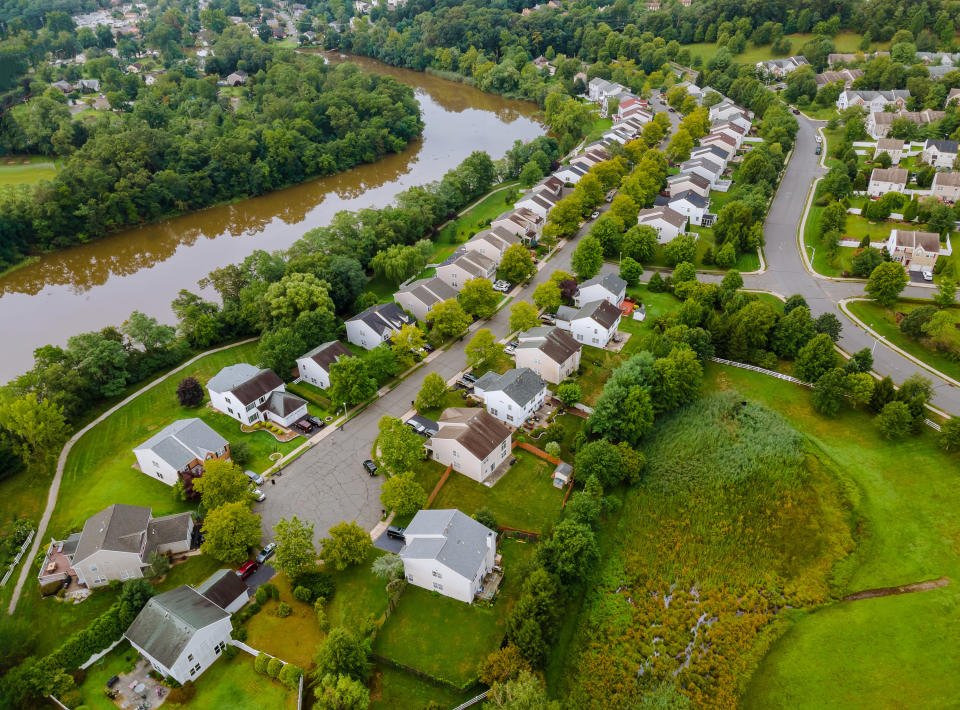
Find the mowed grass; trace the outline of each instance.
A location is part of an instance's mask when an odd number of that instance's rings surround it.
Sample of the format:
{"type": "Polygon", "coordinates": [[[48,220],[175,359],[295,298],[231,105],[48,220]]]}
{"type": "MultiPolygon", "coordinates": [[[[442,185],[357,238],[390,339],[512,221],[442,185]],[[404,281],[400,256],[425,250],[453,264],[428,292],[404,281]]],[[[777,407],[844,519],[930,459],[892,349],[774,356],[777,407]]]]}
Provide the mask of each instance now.
{"type": "Polygon", "coordinates": [[[339,571],[329,568],[324,570],[333,576],[335,587],[333,596],[326,605],[326,614],[331,628],[341,626],[354,630],[366,621],[379,618],[387,607],[388,599],[385,581],[373,575],[370,568],[376,558],[386,553],[378,549],[373,549],[363,563],[349,567],[345,570],[339,571]]]}
{"type": "Polygon", "coordinates": [[[472,515],[481,508],[487,508],[493,513],[499,525],[545,534],[559,518],[562,512],[563,491],[552,487],[552,474],[556,466],[516,447],[512,454],[518,461],[490,488],[454,471],[451,475],[430,507],[434,509],[456,508],[468,515],[472,515]]]}
{"type": "Polygon", "coordinates": [[[527,563],[533,551],[533,545],[511,540],[503,540],[500,547],[505,575],[498,597],[492,607],[472,605],[411,585],[404,590],[400,602],[376,638],[373,650],[389,659],[424,672],[436,679],[464,689],[475,679],[479,663],[499,647],[505,631],[505,620],[521,588],[527,563]]]}
{"type": "Polygon", "coordinates": [[[83,697],[84,704],[92,710],[114,710],[118,706],[104,694],[107,681],[114,676],[132,671],[140,656],[127,641],[123,641],[111,652],[88,668],[86,676],[83,682],[79,687],[83,697]]]}
{"type": "MultiPolygon", "coordinates": [[[[742,64],[751,64],[779,57],[771,52],[771,45],[756,47],[748,42],[746,50],[742,53],[734,56],[734,62],[742,64]]],[[[857,52],[863,35],[850,32],[841,32],[830,39],[834,44],[836,52],[857,52]]],[[[719,48],[717,43],[700,42],[683,46],[681,49],[688,49],[692,59],[699,56],[705,63],[714,56],[719,48]]],[[[792,43],[790,55],[802,54],[802,45],[815,37],[812,33],[798,34],[787,35],[787,39],[792,43]]],[[[888,48],[889,43],[879,43],[873,42],[869,51],[888,48]]]]}
{"type": "Polygon", "coordinates": [[[506,187],[490,194],[461,216],[445,225],[436,235],[434,241],[436,246],[431,263],[436,263],[445,259],[452,254],[458,245],[466,241],[476,233],[486,228],[490,221],[502,213],[511,209],[514,201],[507,201],[506,197],[512,193],[510,187],[517,186],[517,182],[510,182],[496,187],[506,187]]]}
{"type": "MultiPolygon", "coordinates": [[[[956,356],[960,351],[960,328],[949,329],[943,336],[943,350],[939,350],[931,343],[930,338],[916,339],[902,333],[896,321],[896,312],[908,313],[927,304],[899,301],[893,309],[888,309],[872,301],[852,301],[847,304],[847,308],[864,323],[883,336],[886,340],[943,373],[955,379],[960,379],[960,360],[956,356]],[[948,352],[953,351],[953,358],[948,352]]],[[[949,310],[955,324],[960,324],[960,308],[953,308],[949,310]]]]}
{"type": "Polygon", "coordinates": [[[959,459],[938,449],[930,429],[894,442],[881,437],[870,414],[846,409],[833,419],[820,417],[812,410],[809,390],[739,369],[707,365],[708,387],[735,388],[747,397],[779,411],[836,465],[846,479],[857,522],[857,551],[839,564],[834,577],[846,580],[843,594],[948,576],[952,584],[930,592],[835,604],[812,613],[793,615],[793,624],[761,663],[745,694],[743,706],[749,708],[894,708],[903,706],[904,698],[922,698],[924,708],[953,707],[960,694],[960,677],[954,672],[960,662],[957,638],[960,589],[954,580],[960,579],[960,520],[956,515],[960,500],[956,481],[959,459]]]}
{"type": "Polygon", "coordinates": [[[51,180],[56,175],[56,164],[51,160],[43,156],[5,156],[0,159],[0,185],[34,184],[44,180],[51,180]]]}
{"type": "Polygon", "coordinates": [[[136,460],[131,450],[177,419],[199,417],[230,442],[245,441],[250,445],[252,459],[247,467],[261,472],[270,466],[269,455],[275,451],[286,453],[303,441],[299,438],[284,444],[278,443],[271,434],[261,431],[245,434],[235,420],[210,408],[208,402],[196,409],[180,408],[175,393],[178,382],[188,375],[196,376],[204,384],[224,366],[242,362],[255,362],[256,343],[246,343],[202,358],[139,396],[86,433],[74,446],[67,460],[56,507],[50,525],[49,534],[60,535],[79,530],[89,516],[116,502],[153,507],[154,517],[188,509],[193,506],[176,498],[172,488],[133,468],[136,460]]]}
{"type": "Polygon", "coordinates": [[[175,708],[188,707],[192,710],[259,710],[265,708],[273,710],[294,710],[297,706],[297,690],[288,690],[277,681],[255,672],[253,666],[253,657],[241,651],[234,659],[221,657],[195,682],[196,694],[188,704],[173,704],[166,702],[163,707],[175,708]]]}
{"type": "Polygon", "coordinates": [[[384,663],[378,663],[369,686],[371,699],[370,710],[394,710],[398,708],[425,708],[432,702],[443,708],[453,708],[470,699],[476,693],[468,692],[457,692],[445,686],[440,686],[384,663]]]}
{"type": "Polygon", "coordinates": [[[278,589],[280,601],[272,600],[267,601],[259,612],[250,618],[246,624],[248,635],[246,642],[248,645],[306,669],[312,664],[312,657],[325,636],[319,629],[317,618],[312,606],[293,599],[289,581],[285,574],[279,574],[272,580],[278,589]],[[281,618],[276,615],[276,610],[280,602],[284,602],[293,607],[289,617],[281,618]]]}

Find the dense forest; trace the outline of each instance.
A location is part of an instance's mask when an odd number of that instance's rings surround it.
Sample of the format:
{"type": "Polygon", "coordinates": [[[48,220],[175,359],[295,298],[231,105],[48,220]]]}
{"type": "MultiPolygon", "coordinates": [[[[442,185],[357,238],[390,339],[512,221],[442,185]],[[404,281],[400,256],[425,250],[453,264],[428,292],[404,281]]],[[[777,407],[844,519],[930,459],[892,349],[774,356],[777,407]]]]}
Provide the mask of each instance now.
{"type": "MultiPolygon", "coordinates": [[[[35,186],[6,187],[0,190],[0,269],[32,250],[62,247],[92,239],[114,230],[224,201],[259,194],[312,177],[336,173],[400,150],[423,129],[412,90],[391,78],[366,74],[350,64],[327,68],[319,58],[276,51],[248,37],[233,44],[236,56],[221,61],[224,72],[245,67],[252,76],[236,100],[218,91],[217,75],[194,79],[172,70],[151,87],[121,75],[113,60],[104,60],[97,70],[115,112],[101,112],[92,121],[72,121],[66,105],[48,92],[10,110],[0,141],[8,150],[53,154],[65,161],[54,180],[35,186]]],[[[231,40],[228,28],[216,49],[231,40]]]]}

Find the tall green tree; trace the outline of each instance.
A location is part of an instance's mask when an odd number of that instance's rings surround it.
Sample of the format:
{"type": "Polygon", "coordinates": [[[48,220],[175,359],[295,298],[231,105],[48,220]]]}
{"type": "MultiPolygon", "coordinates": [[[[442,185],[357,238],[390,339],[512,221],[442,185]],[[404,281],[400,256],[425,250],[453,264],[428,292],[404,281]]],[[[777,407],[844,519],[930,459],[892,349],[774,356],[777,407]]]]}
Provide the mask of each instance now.
{"type": "Polygon", "coordinates": [[[581,238],[571,257],[571,267],[579,279],[583,280],[591,278],[599,272],[603,262],[603,246],[595,236],[589,234],[581,238]]]}
{"type": "Polygon", "coordinates": [[[386,469],[396,474],[413,470],[417,463],[424,459],[426,455],[422,438],[398,418],[387,416],[383,416],[378,424],[379,434],[375,443],[379,456],[380,461],[386,469]]]}
{"type": "Polygon", "coordinates": [[[314,527],[312,523],[300,520],[296,515],[289,519],[281,518],[274,527],[274,541],[277,545],[272,565],[291,579],[305,570],[314,566],[318,557],[314,545],[314,527]]]}
{"type": "Polygon", "coordinates": [[[35,396],[28,394],[20,397],[0,399],[0,417],[4,429],[14,435],[13,446],[28,465],[41,468],[51,461],[55,459],[70,433],[70,427],[63,418],[63,409],[47,399],[39,399],[35,396]]]}
{"type": "Polygon", "coordinates": [[[354,522],[341,522],[328,529],[329,537],[323,539],[321,546],[321,556],[326,564],[330,565],[337,570],[342,570],[348,567],[362,563],[367,557],[372,547],[372,543],[369,533],[354,522]]]}
{"type": "Polygon", "coordinates": [[[511,332],[520,331],[524,331],[537,326],[540,322],[538,312],[535,306],[526,301],[518,301],[512,304],[509,325],[511,332]]]}
{"type": "Polygon", "coordinates": [[[488,318],[494,315],[501,296],[494,290],[491,282],[484,278],[476,278],[466,281],[458,296],[461,305],[466,312],[478,318],[488,318]]]}
{"type": "Polygon", "coordinates": [[[205,462],[203,475],[193,481],[193,487],[200,495],[204,508],[208,511],[215,510],[225,503],[238,502],[250,503],[250,480],[234,462],[228,460],[212,459],[205,462]]]}
{"type": "Polygon", "coordinates": [[[515,285],[528,279],[536,273],[536,268],[529,250],[522,244],[513,244],[505,250],[499,268],[499,272],[506,280],[515,285]]]}
{"type": "Polygon", "coordinates": [[[865,289],[868,295],[881,305],[889,308],[895,304],[900,294],[906,286],[909,280],[903,267],[900,263],[891,261],[878,265],[871,274],[865,289]]]}
{"type": "Polygon", "coordinates": [[[446,339],[463,333],[473,321],[456,299],[449,299],[434,305],[427,314],[427,320],[432,322],[432,328],[441,338],[446,339]]]}
{"type": "Polygon", "coordinates": [[[407,516],[412,515],[425,506],[428,498],[427,493],[417,481],[415,475],[409,471],[388,478],[383,485],[380,496],[380,500],[386,510],[393,510],[398,516],[407,516]]]}
{"type": "Polygon", "coordinates": [[[207,513],[203,525],[204,541],[201,548],[204,553],[230,566],[238,565],[248,558],[249,550],[259,542],[261,535],[261,515],[251,513],[248,502],[227,502],[207,513]]]}
{"type": "Polygon", "coordinates": [[[495,340],[493,335],[490,329],[484,328],[476,331],[475,335],[467,345],[465,349],[468,365],[475,366],[487,361],[501,352],[502,348],[495,340]]]}
{"type": "Polygon", "coordinates": [[[336,406],[357,404],[373,396],[377,391],[377,381],[369,374],[362,358],[342,358],[336,362],[330,365],[330,382],[329,395],[331,400],[336,406]]]}
{"type": "Polygon", "coordinates": [[[448,389],[446,382],[440,374],[436,372],[430,372],[425,377],[414,406],[419,410],[436,407],[441,405],[448,389]]]}

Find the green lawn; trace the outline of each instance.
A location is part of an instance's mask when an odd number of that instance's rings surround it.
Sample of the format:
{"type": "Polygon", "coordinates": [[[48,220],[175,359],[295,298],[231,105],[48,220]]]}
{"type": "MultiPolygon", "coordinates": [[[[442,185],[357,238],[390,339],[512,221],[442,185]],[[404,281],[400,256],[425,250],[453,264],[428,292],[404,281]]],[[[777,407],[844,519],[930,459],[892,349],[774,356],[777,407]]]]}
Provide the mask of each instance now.
{"type": "MultiPolygon", "coordinates": [[[[571,414],[563,414],[555,417],[553,421],[561,426],[564,432],[564,439],[560,442],[561,450],[559,458],[572,464],[574,460],[574,454],[571,448],[574,439],[576,435],[582,428],[586,420],[582,417],[571,414]]],[[[531,443],[536,446],[543,448],[543,442],[531,438],[531,443]]]]}
{"type": "MultiPolygon", "coordinates": [[[[771,51],[771,44],[755,48],[749,41],[747,48],[742,54],[734,56],[734,61],[741,64],[754,64],[760,61],[776,58],[771,51]]],[[[830,39],[836,47],[835,52],[857,52],[862,36],[851,32],[841,32],[830,39]]],[[[717,52],[718,44],[702,42],[682,46],[681,49],[688,49],[692,59],[698,56],[706,63],[717,52]]],[[[787,39],[792,43],[791,54],[796,55],[801,53],[803,44],[815,37],[812,33],[787,35],[787,39]]],[[[869,51],[888,48],[889,43],[879,43],[873,42],[869,51]]]]}
{"type": "Polygon", "coordinates": [[[17,156],[9,155],[0,158],[0,185],[34,184],[44,180],[51,180],[56,175],[56,167],[54,162],[45,156],[17,156]]]}
{"type": "MultiPolygon", "coordinates": [[[[693,263],[697,270],[719,270],[715,264],[705,264],[703,259],[707,250],[714,247],[714,238],[712,228],[691,225],[690,230],[699,235],[696,244],[696,255],[693,263]]],[[[739,255],[735,268],[742,272],[754,271],[760,268],[759,256],[754,252],[747,252],[739,255]]],[[[669,268],[664,249],[665,245],[657,244],[653,260],[646,266],[669,268]]]]}
{"type": "Polygon", "coordinates": [[[425,708],[432,702],[443,708],[453,708],[468,700],[477,693],[471,692],[458,692],[444,686],[439,686],[385,663],[377,663],[370,685],[371,693],[370,710],[394,710],[398,708],[425,708]]]}
{"type": "Polygon", "coordinates": [[[533,553],[533,545],[505,539],[501,544],[505,577],[498,597],[492,606],[472,605],[411,585],[404,590],[399,604],[376,638],[374,650],[385,657],[424,672],[437,679],[461,688],[468,687],[475,678],[478,664],[499,647],[505,631],[505,620],[522,584],[526,562],[533,553]]]}
{"type": "Polygon", "coordinates": [[[469,515],[484,507],[491,509],[499,525],[535,532],[546,533],[561,516],[562,510],[563,491],[552,487],[552,472],[556,466],[518,448],[512,452],[518,462],[490,488],[463,475],[453,471],[430,508],[437,509],[456,508],[469,515]]]}
{"type": "MultiPolygon", "coordinates": [[[[438,232],[434,240],[436,247],[433,257],[433,262],[438,262],[448,257],[455,250],[456,246],[466,241],[473,235],[487,227],[492,219],[511,208],[514,202],[506,199],[511,193],[511,189],[505,189],[489,195],[478,204],[463,215],[445,226],[438,232]]],[[[516,183],[508,182],[503,185],[511,185],[516,183]]]]}
{"type": "MultiPolygon", "coordinates": [[[[894,442],[881,437],[869,413],[845,409],[837,418],[827,419],[813,413],[808,390],[747,371],[708,365],[707,374],[712,386],[730,387],[782,413],[842,472],[847,493],[854,503],[858,550],[838,565],[833,577],[844,582],[845,593],[948,576],[955,581],[960,573],[960,522],[955,514],[960,504],[960,492],[956,485],[957,457],[938,450],[930,429],[894,442]]],[[[960,694],[960,679],[954,671],[960,662],[955,636],[960,589],[953,583],[944,588],[928,592],[847,603],[836,603],[814,612],[791,614],[791,626],[762,661],[748,688],[742,706],[746,708],[900,708],[905,697],[923,698],[924,707],[950,707],[960,694]]]]}
{"type": "Polygon", "coordinates": [[[463,390],[447,390],[440,405],[433,407],[425,408],[418,410],[418,414],[434,421],[437,421],[444,410],[448,408],[464,407],[467,406],[467,402],[462,395],[463,390]]]}
{"type": "Polygon", "coordinates": [[[202,582],[218,570],[228,566],[208,555],[201,554],[191,556],[184,562],[172,566],[167,574],[161,582],[156,583],[157,593],[165,592],[185,584],[196,585],[202,582]]]}
{"type": "Polygon", "coordinates": [[[269,455],[276,451],[287,453],[303,441],[298,438],[284,444],[278,443],[271,434],[261,431],[245,434],[241,432],[239,422],[204,405],[197,409],[180,408],[175,396],[176,384],[187,375],[197,376],[203,384],[224,366],[241,362],[255,362],[256,343],[247,343],[204,357],[145,393],[112,414],[82,437],[72,449],[67,461],[57,503],[48,531],[49,535],[67,534],[80,529],[87,518],[113,503],[124,503],[151,506],[155,516],[186,510],[192,506],[175,497],[172,488],[134,469],[135,459],[131,450],[163,427],[180,418],[199,417],[231,442],[248,441],[253,457],[247,467],[261,472],[270,466],[269,455]]]}
{"type": "Polygon", "coordinates": [[[263,651],[306,669],[312,664],[312,658],[324,637],[319,628],[316,614],[311,605],[293,599],[289,582],[284,574],[278,574],[272,581],[278,588],[280,601],[288,604],[293,608],[289,617],[281,618],[275,614],[279,601],[270,600],[265,603],[260,611],[249,619],[246,624],[248,635],[246,643],[254,648],[263,651]]]}
{"type": "Polygon", "coordinates": [[[187,705],[164,703],[164,707],[176,708],[188,707],[192,710],[259,710],[264,707],[273,710],[294,710],[297,706],[297,690],[288,690],[277,681],[256,673],[253,667],[253,657],[241,651],[234,659],[223,657],[214,663],[195,683],[196,695],[187,705]]]}
{"type": "Polygon", "coordinates": [[[327,416],[334,416],[336,412],[335,408],[325,391],[307,382],[301,382],[296,384],[287,384],[287,391],[301,397],[309,402],[311,413],[325,420],[327,416]]]}
{"type": "Polygon", "coordinates": [[[124,641],[108,654],[87,669],[86,676],[79,688],[83,696],[84,704],[93,710],[115,710],[117,705],[105,695],[106,682],[113,676],[132,671],[140,655],[130,646],[129,642],[124,641]]]}
{"type": "Polygon", "coordinates": [[[585,145],[598,140],[599,140],[605,132],[611,128],[613,124],[612,118],[601,118],[598,115],[593,124],[585,133],[585,145]]]}
{"type": "Polygon", "coordinates": [[[326,569],[334,577],[335,591],[326,608],[327,618],[331,628],[339,626],[355,629],[364,621],[379,618],[386,609],[388,600],[385,582],[372,574],[369,568],[374,560],[384,553],[377,549],[373,549],[365,562],[340,571],[326,569]]]}
{"type": "MultiPolygon", "coordinates": [[[[930,339],[918,340],[901,333],[895,318],[895,312],[907,313],[926,304],[903,301],[898,302],[893,310],[885,308],[872,301],[854,301],[847,304],[848,309],[863,322],[898,347],[952,378],[960,380],[960,362],[955,354],[960,351],[960,328],[946,333],[946,341],[943,347],[953,349],[954,358],[943,350],[938,350],[930,344],[930,339]]],[[[954,322],[960,325],[960,308],[951,309],[954,322]]]]}

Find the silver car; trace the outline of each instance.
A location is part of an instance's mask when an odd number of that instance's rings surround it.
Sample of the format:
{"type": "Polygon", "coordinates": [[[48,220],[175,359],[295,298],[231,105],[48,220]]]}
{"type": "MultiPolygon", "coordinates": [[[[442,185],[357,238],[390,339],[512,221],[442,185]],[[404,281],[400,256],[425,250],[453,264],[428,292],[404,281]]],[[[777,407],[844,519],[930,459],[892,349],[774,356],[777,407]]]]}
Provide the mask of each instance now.
{"type": "Polygon", "coordinates": [[[249,470],[245,470],[244,472],[247,477],[254,483],[259,486],[264,484],[264,480],[262,476],[253,471],[249,470]]]}

